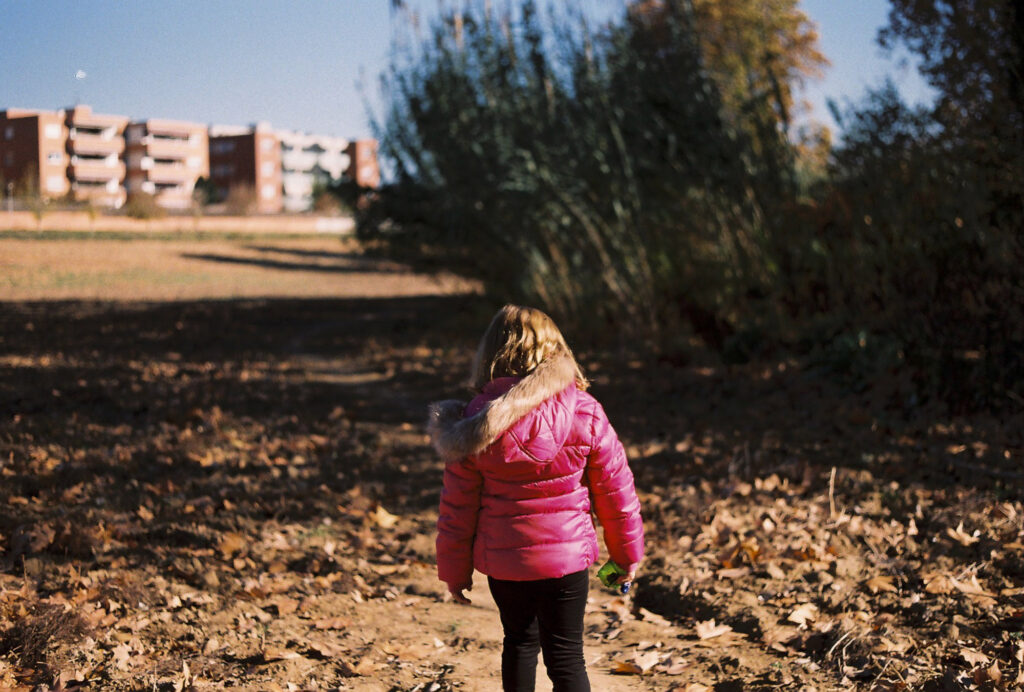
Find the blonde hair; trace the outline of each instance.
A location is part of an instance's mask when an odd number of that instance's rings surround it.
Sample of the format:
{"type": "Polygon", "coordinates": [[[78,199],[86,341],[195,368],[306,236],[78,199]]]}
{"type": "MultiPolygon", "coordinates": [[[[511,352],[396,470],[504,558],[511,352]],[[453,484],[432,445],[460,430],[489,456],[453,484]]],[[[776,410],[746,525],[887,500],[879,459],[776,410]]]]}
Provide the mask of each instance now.
{"type": "Polygon", "coordinates": [[[478,391],[488,382],[499,377],[526,376],[548,358],[562,356],[570,358],[575,368],[575,381],[578,389],[585,390],[589,384],[566,341],[552,319],[542,311],[532,308],[513,305],[506,305],[498,311],[492,319],[479,344],[473,363],[470,385],[478,391]]]}

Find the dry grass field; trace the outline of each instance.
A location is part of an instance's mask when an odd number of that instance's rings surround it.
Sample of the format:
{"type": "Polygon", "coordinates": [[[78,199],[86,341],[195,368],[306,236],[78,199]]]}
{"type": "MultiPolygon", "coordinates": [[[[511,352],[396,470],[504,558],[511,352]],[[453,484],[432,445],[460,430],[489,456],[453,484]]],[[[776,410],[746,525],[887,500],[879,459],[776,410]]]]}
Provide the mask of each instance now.
{"type": "Polygon", "coordinates": [[[330,236],[262,237],[252,236],[231,239],[208,236],[201,240],[150,239],[145,235],[78,235],[62,238],[53,233],[38,241],[28,233],[0,237],[0,301],[74,300],[137,301],[191,300],[269,297],[305,297],[334,298],[448,294],[467,290],[467,284],[450,275],[418,276],[398,265],[363,257],[355,240],[330,236]]]}

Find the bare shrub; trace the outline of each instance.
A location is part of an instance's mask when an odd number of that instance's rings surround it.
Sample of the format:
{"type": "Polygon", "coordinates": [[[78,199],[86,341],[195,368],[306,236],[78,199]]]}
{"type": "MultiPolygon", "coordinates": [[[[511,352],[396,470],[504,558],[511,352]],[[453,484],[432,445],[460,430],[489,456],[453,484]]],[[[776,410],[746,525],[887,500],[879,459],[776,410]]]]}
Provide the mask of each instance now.
{"type": "Polygon", "coordinates": [[[246,185],[233,185],[228,192],[225,202],[225,207],[230,214],[240,216],[248,216],[256,212],[258,197],[256,191],[252,186],[246,185]]]}
{"type": "Polygon", "coordinates": [[[88,627],[82,618],[74,611],[66,610],[63,605],[52,603],[36,603],[30,608],[27,616],[15,620],[12,625],[0,633],[0,654],[15,654],[22,666],[34,666],[46,662],[48,654],[61,645],[78,641],[88,633],[88,627]]]}
{"type": "Polygon", "coordinates": [[[153,219],[162,218],[167,215],[167,211],[159,205],[154,195],[144,192],[139,191],[130,193],[124,207],[125,214],[132,218],[141,219],[153,219]]]}

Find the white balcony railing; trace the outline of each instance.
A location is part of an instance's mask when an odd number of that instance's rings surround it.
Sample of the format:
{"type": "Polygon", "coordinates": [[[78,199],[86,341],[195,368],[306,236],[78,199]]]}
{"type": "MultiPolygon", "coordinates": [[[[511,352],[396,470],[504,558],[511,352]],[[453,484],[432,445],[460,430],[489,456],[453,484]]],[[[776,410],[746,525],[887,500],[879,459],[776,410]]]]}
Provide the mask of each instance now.
{"type": "Polygon", "coordinates": [[[309,171],[317,164],[318,156],[313,153],[309,153],[297,150],[282,153],[282,167],[285,170],[302,171],[309,171]]]}

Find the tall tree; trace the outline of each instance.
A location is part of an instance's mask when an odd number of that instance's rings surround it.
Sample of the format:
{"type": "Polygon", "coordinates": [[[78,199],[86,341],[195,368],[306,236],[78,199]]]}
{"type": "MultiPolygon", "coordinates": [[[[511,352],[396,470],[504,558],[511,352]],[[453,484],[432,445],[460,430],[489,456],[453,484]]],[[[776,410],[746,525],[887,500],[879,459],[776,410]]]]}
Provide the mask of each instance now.
{"type": "Polygon", "coordinates": [[[1018,0],[891,0],[889,24],[880,34],[880,44],[891,49],[901,42],[921,58],[920,70],[930,84],[938,90],[942,102],[950,117],[967,118],[996,108],[1006,115],[1014,115],[1013,124],[1019,126],[1024,109],[1024,5],[1018,0]]]}
{"type": "Polygon", "coordinates": [[[1024,60],[1024,4],[1019,0],[892,0],[888,25],[880,34],[881,45],[891,48],[901,43],[921,58],[921,73],[938,92],[935,114],[948,146],[959,148],[957,155],[975,163],[992,186],[993,217],[1004,217],[1011,212],[1018,220],[1024,212],[1024,60]]]}
{"type": "Polygon", "coordinates": [[[705,66],[718,83],[725,105],[734,113],[748,111],[758,103],[770,104],[779,123],[785,128],[791,120],[795,106],[794,93],[807,79],[820,77],[829,62],[819,48],[817,29],[805,13],[798,8],[798,0],[641,0],[631,4],[630,13],[633,18],[651,26],[664,21],[674,8],[687,7],[691,13],[705,66]]]}

